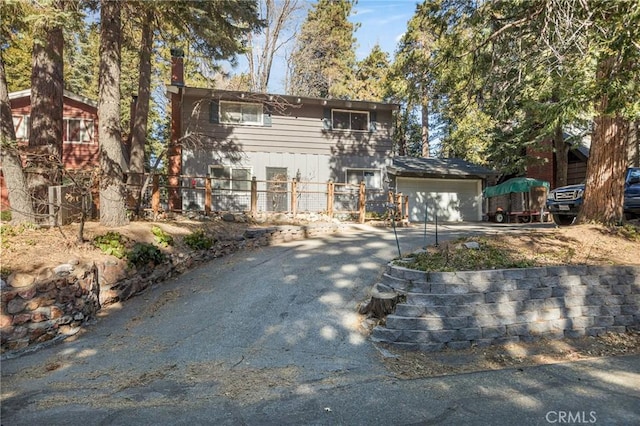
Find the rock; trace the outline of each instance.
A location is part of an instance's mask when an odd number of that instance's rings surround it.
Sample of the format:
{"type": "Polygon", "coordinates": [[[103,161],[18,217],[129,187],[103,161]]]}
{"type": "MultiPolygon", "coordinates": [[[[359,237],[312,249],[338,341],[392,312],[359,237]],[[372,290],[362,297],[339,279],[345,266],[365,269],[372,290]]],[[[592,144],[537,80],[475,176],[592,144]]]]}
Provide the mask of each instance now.
{"type": "Polygon", "coordinates": [[[62,264],[57,266],[56,266],[53,270],[55,274],[60,275],[64,275],[68,274],[74,270],[74,269],[73,265],[69,264],[62,264]]]}
{"type": "Polygon", "coordinates": [[[18,294],[22,299],[27,300],[33,299],[37,293],[37,290],[35,286],[32,286],[32,287],[19,291],[18,294]]]}
{"type": "Polygon", "coordinates": [[[13,317],[9,315],[6,315],[0,314],[0,328],[11,326],[13,321],[13,317]]]}
{"type": "Polygon", "coordinates": [[[38,271],[36,280],[40,283],[50,280],[53,276],[54,275],[51,269],[52,268],[44,267],[46,268],[42,268],[38,271]]]}
{"type": "Polygon", "coordinates": [[[225,213],[222,217],[222,219],[226,222],[235,222],[236,219],[234,214],[230,213],[225,213]]]}
{"type": "Polygon", "coordinates": [[[79,265],[79,263],[80,263],[78,259],[73,258],[71,259],[67,262],[67,263],[74,266],[79,265]]]}
{"type": "Polygon", "coordinates": [[[16,314],[23,311],[27,302],[20,298],[16,298],[7,303],[6,312],[9,314],[16,314]]]}
{"type": "Polygon", "coordinates": [[[8,285],[4,280],[0,278],[0,290],[3,289],[7,288],[8,286],[8,285]]]}
{"type": "Polygon", "coordinates": [[[8,285],[12,287],[17,288],[27,287],[34,283],[35,277],[29,274],[20,272],[14,272],[9,276],[7,281],[8,285]]]}
{"type": "Polygon", "coordinates": [[[85,317],[83,313],[81,312],[77,312],[79,313],[74,314],[73,319],[76,321],[82,321],[85,317]]]}
{"type": "Polygon", "coordinates": [[[480,249],[480,246],[478,242],[467,242],[463,244],[465,245],[464,246],[469,249],[473,249],[476,250],[480,249]]]}

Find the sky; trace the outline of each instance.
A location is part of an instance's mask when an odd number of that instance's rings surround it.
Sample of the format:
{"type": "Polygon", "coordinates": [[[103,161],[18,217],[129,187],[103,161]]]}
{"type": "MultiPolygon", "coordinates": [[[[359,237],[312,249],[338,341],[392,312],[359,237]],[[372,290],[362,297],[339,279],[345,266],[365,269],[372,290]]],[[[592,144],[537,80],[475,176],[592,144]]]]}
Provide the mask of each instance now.
{"type": "MultiPolygon", "coordinates": [[[[350,21],[361,25],[354,34],[357,40],[356,47],[356,56],[358,60],[365,58],[377,42],[384,52],[389,53],[391,60],[401,37],[406,30],[407,23],[415,12],[417,0],[359,0],[352,11],[350,21]]],[[[284,81],[286,73],[286,53],[282,51],[275,57],[268,92],[278,94],[284,94],[284,81]]],[[[233,72],[246,72],[246,62],[241,59],[240,64],[233,72]]],[[[301,18],[302,23],[306,17],[305,13],[301,18]]]]}

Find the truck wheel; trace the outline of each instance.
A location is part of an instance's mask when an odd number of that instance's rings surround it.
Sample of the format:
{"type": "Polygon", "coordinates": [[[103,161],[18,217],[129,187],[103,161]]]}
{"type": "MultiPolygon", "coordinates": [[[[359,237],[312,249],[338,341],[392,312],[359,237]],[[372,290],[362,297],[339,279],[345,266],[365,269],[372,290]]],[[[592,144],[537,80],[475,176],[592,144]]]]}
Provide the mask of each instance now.
{"type": "Polygon", "coordinates": [[[498,223],[503,223],[505,220],[505,215],[501,212],[497,212],[494,217],[495,222],[498,223]]]}
{"type": "Polygon", "coordinates": [[[532,218],[530,215],[524,215],[520,217],[521,222],[524,223],[530,223],[532,218]]]}
{"type": "Polygon", "coordinates": [[[559,215],[555,214],[554,213],[553,218],[555,223],[559,226],[567,226],[572,224],[575,218],[574,216],[559,215]]]}

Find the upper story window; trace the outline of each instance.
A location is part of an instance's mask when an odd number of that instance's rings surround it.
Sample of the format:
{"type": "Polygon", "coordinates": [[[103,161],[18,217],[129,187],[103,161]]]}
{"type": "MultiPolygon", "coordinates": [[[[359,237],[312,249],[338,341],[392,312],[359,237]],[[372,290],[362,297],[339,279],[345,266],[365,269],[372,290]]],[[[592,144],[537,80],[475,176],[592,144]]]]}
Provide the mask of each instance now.
{"type": "Polygon", "coordinates": [[[323,126],[324,130],[352,131],[357,132],[376,132],[378,127],[376,111],[363,111],[336,109],[325,108],[324,111],[323,126]]]}
{"type": "Polygon", "coordinates": [[[13,124],[17,140],[27,140],[29,137],[30,128],[29,121],[30,119],[29,115],[12,115],[13,124]]]}
{"type": "Polygon", "coordinates": [[[219,106],[220,110],[220,122],[230,124],[238,124],[263,125],[263,108],[262,104],[251,103],[229,102],[221,101],[219,106]]]}
{"type": "Polygon", "coordinates": [[[332,128],[335,130],[369,131],[369,112],[361,111],[337,110],[335,108],[332,112],[332,128]]]}
{"type": "Polygon", "coordinates": [[[94,124],[93,120],[72,118],[65,118],[63,124],[63,141],[67,143],[92,143],[94,139],[94,124]]]}

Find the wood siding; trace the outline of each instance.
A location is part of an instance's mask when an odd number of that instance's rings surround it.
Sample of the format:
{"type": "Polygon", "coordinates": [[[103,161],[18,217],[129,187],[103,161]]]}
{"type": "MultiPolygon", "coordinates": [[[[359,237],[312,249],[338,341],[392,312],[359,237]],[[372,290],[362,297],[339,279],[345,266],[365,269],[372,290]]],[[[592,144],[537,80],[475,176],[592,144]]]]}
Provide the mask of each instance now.
{"type": "MultiPolygon", "coordinates": [[[[73,170],[90,168],[98,165],[99,146],[98,135],[98,123],[97,108],[74,99],[65,96],[63,107],[63,119],[76,119],[93,120],[93,136],[90,142],[74,143],[63,141],[63,162],[65,169],[73,170]]],[[[12,116],[18,115],[29,116],[31,111],[30,99],[29,95],[21,98],[11,100],[12,116]]]]}
{"type": "MultiPolygon", "coordinates": [[[[63,107],[63,119],[78,119],[93,120],[93,136],[91,142],[75,143],[63,142],[62,159],[65,169],[72,170],[86,169],[94,167],[98,165],[99,148],[98,133],[98,123],[97,108],[93,106],[65,96],[63,107]]],[[[12,116],[29,116],[31,112],[30,96],[29,95],[10,100],[12,116]]],[[[2,210],[6,210],[10,209],[7,190],[4,179],[0,172],[0,201],[2,210]]],[[[19,140],[19,144],[26,144],[27,140],[19,140]]]]}
{"type": "MultiPolygon", "coordinates": [[[[386,167],[392,163],[392,110],[369,109],[370,118],[375,117],[376,131],[356,131],[326,130],[323,120],[328,111],[324,106],[317,104],[304,104],[278,111],[272,111],[266,125],[219,124],[211,121],[211,99],[185,96],[183,100],[182,119],[182,135],[186,137],[183,144],[182,174],[188,176],[205,176],[211,165],[229,165],[250,169],[251,175],[260,180],[267,180],[267,168],[279,167],[286,170],[289,180],[299,175],[302,181],[325,182],[330,179],[336,182],[346,182],[347,169],[371,169],[379,171],[382,182],[386,176],[386,167]]],[[[183,208],[202,203],[183,191],[183,208]]],[[[353,108],[354,111],[366,111],[361,108],[353,108]]],[[[218,112],[215,106],[213,112],[218,112]]]]}

